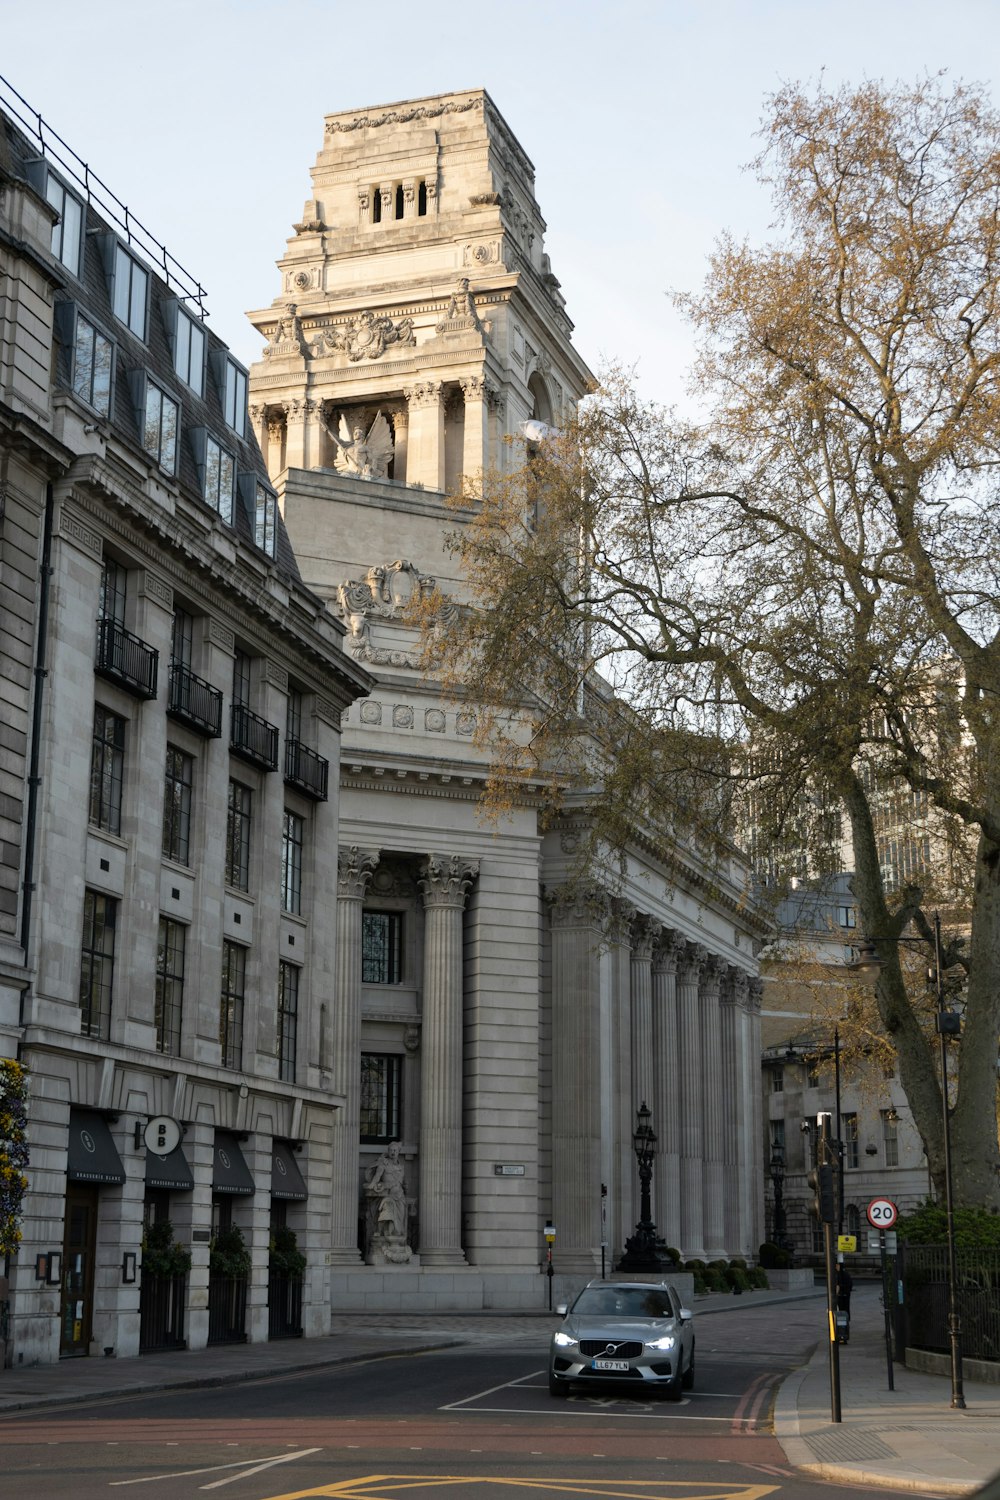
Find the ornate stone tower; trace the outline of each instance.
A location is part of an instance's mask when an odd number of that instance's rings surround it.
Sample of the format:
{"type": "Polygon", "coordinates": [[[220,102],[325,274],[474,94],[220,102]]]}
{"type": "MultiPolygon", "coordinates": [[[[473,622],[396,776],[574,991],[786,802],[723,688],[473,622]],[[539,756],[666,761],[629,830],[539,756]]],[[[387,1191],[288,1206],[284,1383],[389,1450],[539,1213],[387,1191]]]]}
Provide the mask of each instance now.
{"type": "Polygon", "coordinates": [[[322,469],[429,490],[454,492],[488,466],[505,464],[504,437],[530,416],[555,424],[586,389],[590,373],[570,344],[571,323],[542,243],[545,227],[534,193],[534,168],[487,93],[480,89],[326,117],[323,146],[312,172],[313,193],[279,263],[282,288],[272,307],[249,315],[269,343],[251,373],[251,413],[273,477],[287,469],[322,469]]]}

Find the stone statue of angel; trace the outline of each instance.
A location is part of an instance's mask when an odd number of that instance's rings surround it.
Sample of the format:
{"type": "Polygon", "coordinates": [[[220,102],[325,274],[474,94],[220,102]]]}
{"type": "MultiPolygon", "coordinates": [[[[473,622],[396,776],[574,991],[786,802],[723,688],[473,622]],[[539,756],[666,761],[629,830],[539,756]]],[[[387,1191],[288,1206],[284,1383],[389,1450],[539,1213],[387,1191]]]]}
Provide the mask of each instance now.
{"type": "Polygon", "coordinates": [[[328,421],[327,430],[335,445],[334,465],[338,472],[349,474],[365,479],[387,479],[388,467],[394,453],[394,445],[389,422],[380,410],[376,416],[367,434],[362,423],[356,419],[349,429],[345,413],[340,413],[337,432],[328,421]]]}

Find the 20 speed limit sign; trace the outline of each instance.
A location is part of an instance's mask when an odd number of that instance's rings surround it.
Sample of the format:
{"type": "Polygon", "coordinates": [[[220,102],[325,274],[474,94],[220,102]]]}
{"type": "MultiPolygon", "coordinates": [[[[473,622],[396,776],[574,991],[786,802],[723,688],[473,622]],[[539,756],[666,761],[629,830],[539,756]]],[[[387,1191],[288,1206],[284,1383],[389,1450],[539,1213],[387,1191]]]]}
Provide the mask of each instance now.
{"type": "Polygon", "coordinates": [[[867,1218],[871,1225],[880,1230],[888,1230],[895,1224],[898,1214],[896,1205],[890,1200],[882,1198],[877,1198],[869,1203],[867,1210],[867,1218]]]}

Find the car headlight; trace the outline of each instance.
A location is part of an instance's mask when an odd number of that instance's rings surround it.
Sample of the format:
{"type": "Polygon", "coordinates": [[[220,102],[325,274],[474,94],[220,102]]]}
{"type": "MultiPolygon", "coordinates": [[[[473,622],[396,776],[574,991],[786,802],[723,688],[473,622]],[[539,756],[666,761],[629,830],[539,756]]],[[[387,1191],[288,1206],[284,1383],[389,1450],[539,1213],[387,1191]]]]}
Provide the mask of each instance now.
{"type": "Polygon", "coordinates": [[[669,1334],[658,1339],[646,1342],[646,1347],[650,1349],[665,1351],[675,1348],[676,1338],[669,1334]]]}
{"type": "Polygon", "coordinates": [[[565,1333],[560,1331],[553,1334],[553,1344],[559,1347],[566,1347],[574,1345],[577,1341],[565,1333]]]}

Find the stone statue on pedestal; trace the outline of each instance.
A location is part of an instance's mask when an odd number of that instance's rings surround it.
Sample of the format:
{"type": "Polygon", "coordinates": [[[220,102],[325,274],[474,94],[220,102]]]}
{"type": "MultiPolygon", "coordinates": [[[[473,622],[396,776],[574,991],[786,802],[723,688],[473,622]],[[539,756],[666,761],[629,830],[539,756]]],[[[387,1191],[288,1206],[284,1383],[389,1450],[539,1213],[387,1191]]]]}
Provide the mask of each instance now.
{"type": "Polygon", "coordinates": [[[368,1264],[402,1264],[411,1261],[412,1255],[407,1239],[408,1203],[405,1193],[404,1167],[399,1158],[399,1143],[391,1141],[367,1177],[365,1192],[373,1209],[368,1218],[374,1220],[366,1257],[368,1264]]]}

